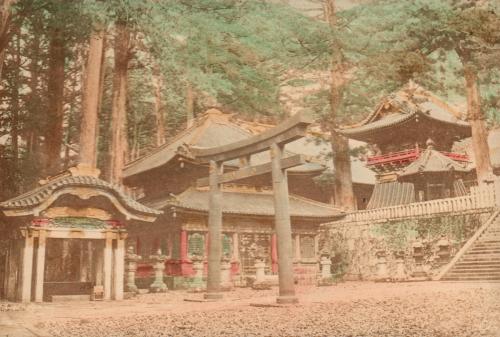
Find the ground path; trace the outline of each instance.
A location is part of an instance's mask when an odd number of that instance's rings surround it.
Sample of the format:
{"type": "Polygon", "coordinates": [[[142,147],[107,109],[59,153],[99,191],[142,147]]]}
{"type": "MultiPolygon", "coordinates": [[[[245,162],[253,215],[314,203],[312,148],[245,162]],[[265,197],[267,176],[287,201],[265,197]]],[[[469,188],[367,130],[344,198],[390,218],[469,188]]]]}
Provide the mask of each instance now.
{"type": "Polygon", "coordinates": [[[275,336],[489,336],[500,336],[500,283],[456,283],[438,282],[392,283],[348,282],[329,287],[301,287],[297,289],[300,305],[283,307],[253,307],[250,303],[273,304],[277,290],[255,291],[243,288],[227,293],[221,302],[187,302],[185,298],[202,299],[201,294],[192,294],[181,291],[172,291],[166,294],[149,294],[118,302],[82,302],[31,304],[22,311],[0,311],[0,337],[31,336],[84,336],[88,337],[111,336],[275,336]]]}

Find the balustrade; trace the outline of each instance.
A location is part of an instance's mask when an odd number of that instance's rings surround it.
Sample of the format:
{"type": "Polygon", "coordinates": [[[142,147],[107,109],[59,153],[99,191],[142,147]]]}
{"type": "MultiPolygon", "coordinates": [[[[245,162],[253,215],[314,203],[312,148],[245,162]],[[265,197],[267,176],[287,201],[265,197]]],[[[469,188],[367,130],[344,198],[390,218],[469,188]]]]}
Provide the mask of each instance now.
{"type": "Polygon", "coordinates": [[[451,198],[439,199],[402,205],[392,206],[382,208],[358,211],[347,214],[343,222],[354,222],[378,220],[393,219],[424,216],[428,216],[433,214],[446,213],[453,213],[479,209],[493,208],[498,202],[496,200],[500,195],[496,196],[496,185],[500,185],[500,179],[498,179],[493,183],[472,187],[469,195],[451,198]]]}

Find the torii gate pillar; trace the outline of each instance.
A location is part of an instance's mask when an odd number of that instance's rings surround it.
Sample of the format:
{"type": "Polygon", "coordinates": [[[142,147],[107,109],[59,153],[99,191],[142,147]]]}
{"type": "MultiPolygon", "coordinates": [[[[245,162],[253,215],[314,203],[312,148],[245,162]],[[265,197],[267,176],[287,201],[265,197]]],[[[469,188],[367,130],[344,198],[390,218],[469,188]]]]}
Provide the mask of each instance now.
{"type": "Polygon", "coordinates": [[[210,185],[209,214],[209,247],[207,287],[206,299],[219,299],[223,296],[220,292],[220,282],[222,215],[222,198],[221,185],[226,183],[260,175],[271,173],[274,193],[275,223],[278,245],[279,292],[278,303],[297,303],[299,299],[295,297],[292,253],[292,241],[287,178],[286,169],[304,164],[306,159],[299,155],[284,158],[284,145],[305,136],[307,128],[312,122],[298,113],[274,128],[244,140],[213,148],[190,148],[199,162],[208,162],[210,166],[210,172],[208,180],[204,178],[197,180],[198,187],[210,185]],[[251,155],[268,150],[271,152],[272,162],[254,166],[248,166],[248,160],[251,155]],[[225,173],[222,172],[223,162],[239,158],[244,160],[247,164],[238,171],[225,173]]]}
{"type": "Polygon", "coordinates": [[[207,291],[204,295],[205,299],[209,299],[213,300],[223,298],[220,290],[221,278],[220,269],[222,253],[221,246],[221,240],[216,238],[221,238],[222,232],[222,196],[221,185],[218,180],[223,167],[222,163],[211,160],[209,168],[209,184],[210,188],[209,201],[209,241],[207,284],[207,291]]]}
{"type": "Polygon", "coordinates": [[[295,296],[294,282],[293,263],[291,254],[292,250],[292,238],[290,216],[289,209],[288,186],[286,171],[281,166],[281,160],[283,157],[283,151],[284,147],[276,144],[271,144],[272,175],[275,215],[275,226],[278,242],[278,263],[279,285],[279,296],[276,302],[281,304],[290,303],[297,303],[298,299],[295,296]]]}

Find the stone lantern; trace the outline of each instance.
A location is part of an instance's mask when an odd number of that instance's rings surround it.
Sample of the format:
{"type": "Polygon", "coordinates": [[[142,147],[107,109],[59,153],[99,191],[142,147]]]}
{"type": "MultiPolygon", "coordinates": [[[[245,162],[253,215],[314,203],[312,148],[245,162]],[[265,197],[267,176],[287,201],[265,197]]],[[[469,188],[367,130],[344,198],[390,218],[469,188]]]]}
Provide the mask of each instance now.
{"type": "Polygon", "coordinates": [[[256,276],[254,284],[257,283],[263,283],[265,280],[265,261],[264,257],[260,256],[258,256],[255,258],[255,262],[256,276]]]}
{"type": "Polygon", "coordinates": [[[417,241],[413,243],[412,247],[413,251],[412,255],[414,259],[415,265],[414,272],[413,270],[412,277],[416,277],[418,278],[423,277],[427,277],[427,273],[425,272],[423,268],[424,258],[424,247],[422,242],[421,241],[417,241]]]}
{"type": "Polygon", "coordinates": [[[153,267],[155,275],[154,282],[150,286],[150,292],[167,292],[167,287],[163,279],[163,275],[164,273],[166,256],[162,254],[161,250],[159,248],[156,255],[150,255],[150,259],[153,263],[153,267]]]}
{"type": "Polygon", "coordinates": [[[332,277],[331,268],[332,263],[331,258],[327,255],[322,255],[320,259],[320,269],[321,271],[319,283],[320,286],[324,286],[331,285],[332,281],[332,277]]]}
{"type": "Polygon", "coordinates": [[[377,262],[376,267],[377,265],[377,281],[387,281],[389,277],[387,268],[387,264],[386,251],[384,250],[380,250],[376,252],[377,262]]]}
{"type": "Polygon", "coordinates": [[[231,290],[233,286],[231,278],[231,268],[230,259],[227,257],[223,257],[221,260],[221,289],[227,291],[227,290],[231,290]]]}
{"type": "Polygon", "coordinates": [[[198,291],[202,291],[205,286],[203,280],[203,272],[204,268],[203,257],[196,255],[191,257],[193,264],[194,276],[191,281],[190,286],[195,292],[198,291]]]}
{"type": "Polygon", "coordinates": [[[404,260],[405,255],[404,251],[397,251],[393,253],[396,261],[396,269],[395,273],[394,280],[399,281],[401,281],[406,280],[407,276],[406,275],[404,260]]]}
{"type": "Polygon", "coordinates": [[[135,283],[135,277],[137,269],[137,262],[142,257],[136,254],[135,255],[133,246],[129,246],[126,253],[125,257],[125,261],[126,265],[125,264],[126,279],[125,290],[126,292],[137,293],[138,289],[135,283]]]}
{"type": "Polygon", "coordinates": [[[448,262],[451,256],[451,244],[449,240],[443,235],[437,243],[437,247],[438,249],[437,254],[439,258],[439,263],[444,264],[448,262]]]}
{"type": "Polygon", "coordinates": [[[256,268],[255,280],[252,285],[252,289],[257,290],[264,290],[269,289],[271,288],[269,282],[267,282],[265,272],[266,263],[265,262],[265,258],[262,254],[258,254],[255,258],[255,270],[256,268]]]}

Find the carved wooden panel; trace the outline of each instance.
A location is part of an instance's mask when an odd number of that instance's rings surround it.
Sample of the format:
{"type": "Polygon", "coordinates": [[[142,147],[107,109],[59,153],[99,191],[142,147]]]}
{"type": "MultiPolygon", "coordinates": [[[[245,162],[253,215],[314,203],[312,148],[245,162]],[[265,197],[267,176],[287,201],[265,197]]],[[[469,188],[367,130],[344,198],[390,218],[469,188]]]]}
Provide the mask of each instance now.
{"type": "Polygon", "coordinates": [[[204,247],[204,235],[199,233],[190,233],[188,236],[188,256],[199,256],[203,257],[205,252],[204,247]]]}
{"type": "Polygon", "coordinates": [[[300,244],[301,258],[314,258],[315,256],[315,244],[314,237],[310,236],[301,236],[300,239],[300,244]]]}
{"type": "Polygon", "coordinates": [[[262,256],[265,258],[267,267],[271,266],[271,254],[270,250],[271,244],[271,234],[251,233],[243,233],[239,235],[240,241],[239,246],[241,269],[242,274],[247,275],[253,275],[255,272],[255,258],[258,256],[262,256]]]}

